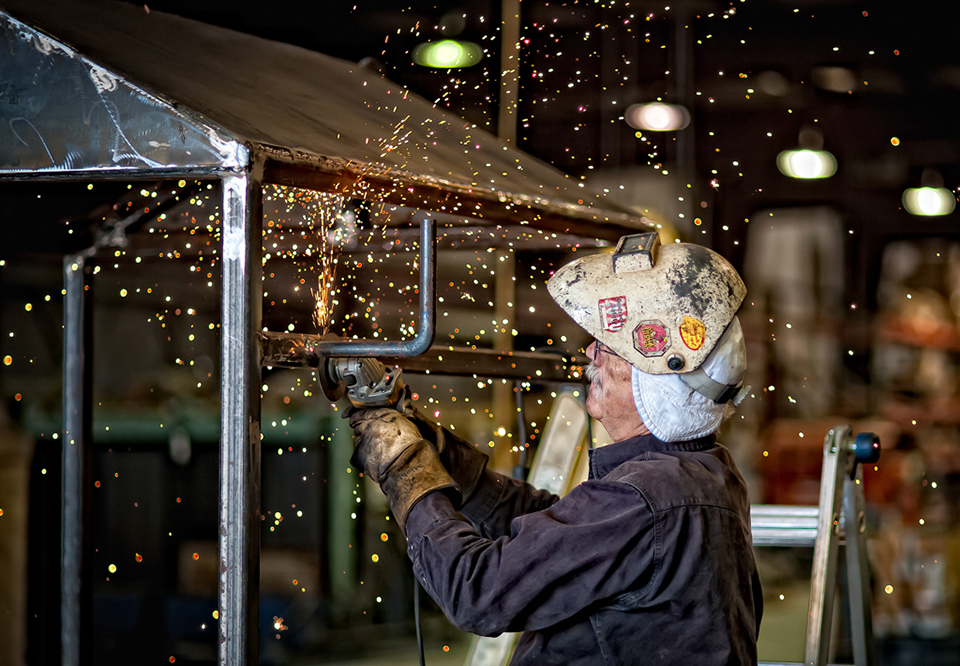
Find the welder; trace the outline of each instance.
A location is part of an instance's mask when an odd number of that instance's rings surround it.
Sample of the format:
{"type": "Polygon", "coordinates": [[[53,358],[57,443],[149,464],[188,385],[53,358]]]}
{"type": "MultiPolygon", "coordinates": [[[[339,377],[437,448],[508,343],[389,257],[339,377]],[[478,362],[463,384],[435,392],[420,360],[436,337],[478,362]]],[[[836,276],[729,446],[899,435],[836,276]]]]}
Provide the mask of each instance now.
{"type": "Polygon", "coordinates": [[[588,413],[602,424],[615,443],[590,451],[589,478],[562,498],[487,469],[487,455],[411,409],[361,409],[350,416],[355,433],[354,463],[382,488],[404,533],[416,577],[456,627],[484,636],[523,631],[510,664],[680,664],[687,666],[754,663],[763,602],[751,538],[747,489],[729,451],[716,441],[716,431],[745,395],[745,341],[737,315],[747,290],[733,267],[717,253],[699,245],[680,243],[661,246],[655,232],[622,237],[615,251],[582,257],[560,268],[547,283],[552,298],[595,339],[587,346],[588,413]]]}

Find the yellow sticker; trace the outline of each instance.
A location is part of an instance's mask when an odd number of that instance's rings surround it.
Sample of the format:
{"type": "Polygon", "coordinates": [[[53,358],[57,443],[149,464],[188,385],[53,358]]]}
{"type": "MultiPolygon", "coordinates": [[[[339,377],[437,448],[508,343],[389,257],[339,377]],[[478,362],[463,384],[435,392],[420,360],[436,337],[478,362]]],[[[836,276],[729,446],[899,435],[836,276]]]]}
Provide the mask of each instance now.
{"type": "Polygon", "coordinates": [[[705,336],[705,325],[700,321],[688,316],[684,316],[683,321],[679,328],[682,340],[687,347],[695,351],[701,348],[704,342],[705,336]]]}

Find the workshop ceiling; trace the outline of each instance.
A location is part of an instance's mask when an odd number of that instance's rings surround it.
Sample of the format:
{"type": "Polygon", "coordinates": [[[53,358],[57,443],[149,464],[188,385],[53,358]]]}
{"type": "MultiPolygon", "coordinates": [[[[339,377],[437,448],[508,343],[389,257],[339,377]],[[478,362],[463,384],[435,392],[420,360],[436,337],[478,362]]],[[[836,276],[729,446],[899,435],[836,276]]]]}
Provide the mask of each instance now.
{"type": "MultiPolygon", "coordinates": [[[[953,228],[947,219],[914,219],[901,210],[902,189],[941,178],[948,189],[960,183],[960,129],[954,119],[960,102],[960,51],[954,45],[960,5],[943,0],[908,3],[825,0],[648,1],[520,2],[521,37],[518,147],[577,177],[617,171],[653,176],[673,167],[684,149],[693,151],[695,168],[689,179],[707,204],[715,227],[731,225],[744,214],[761,208],[825,203],[836,207],[859,227],[881,233],[941,233],[953,228]],[[778,152],[798,146],[801,131],[813,129],[840,163],[836,178],[814,184],[786,179],[774,166],[778,152]],[[621,120],[627,105],[659,98],[672,102],[687,95],[694,121],[685,134],[638,133],[621,120]],[[687,91],[678,74],[687,72],[687,91]]],[[[484,128],[496,131],[499,78],[499,1],[398,3],[386,1],[319,3],[302,0],[221,3],[213,0],[158,0],[148,6],[300,45],[354,61],[375,57],[389,78],[484,128]],[[413,65],[409,55],[418,43],[452,37],[481,44],[487,54],[478,66],[461,70],[435,70],[413,65]]]]}

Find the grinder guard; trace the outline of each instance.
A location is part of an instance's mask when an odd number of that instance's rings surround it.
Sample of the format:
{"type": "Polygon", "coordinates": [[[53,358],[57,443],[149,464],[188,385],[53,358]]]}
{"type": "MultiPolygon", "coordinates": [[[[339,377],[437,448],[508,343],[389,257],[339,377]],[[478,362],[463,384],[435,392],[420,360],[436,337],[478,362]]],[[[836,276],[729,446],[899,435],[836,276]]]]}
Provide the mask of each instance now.
{"type": "Polygon", "coordinates": [[[345,393],[353,406],[357,408],[390,407],[398,405],[403,395],[402,373],[400,369],[387,369],[379,360],[372,358],[344,357],[326,357],[320,364],[318,370],[321,386],[327,398],[333,401],[339,400],[345,393]]]}

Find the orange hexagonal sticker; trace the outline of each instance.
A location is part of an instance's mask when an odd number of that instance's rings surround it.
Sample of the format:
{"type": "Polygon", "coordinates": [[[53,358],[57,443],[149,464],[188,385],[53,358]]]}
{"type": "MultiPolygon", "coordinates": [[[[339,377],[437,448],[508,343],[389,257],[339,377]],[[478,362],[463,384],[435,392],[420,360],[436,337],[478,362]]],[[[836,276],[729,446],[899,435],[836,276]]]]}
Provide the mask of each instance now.
{"type": "Polygon", "coordinates": [[[635,329],[633,334],[634,342],[634,346],[644,357],[657,357],[663,355],[670,345],[670,337],[669,332],[660,321],[654,320],[647,320],[640,323],[635,329]]]}

